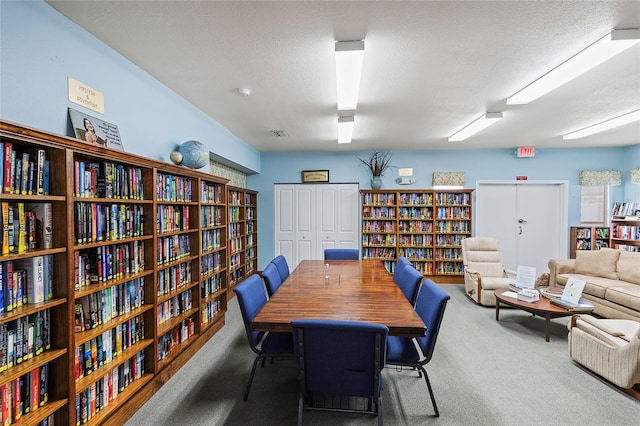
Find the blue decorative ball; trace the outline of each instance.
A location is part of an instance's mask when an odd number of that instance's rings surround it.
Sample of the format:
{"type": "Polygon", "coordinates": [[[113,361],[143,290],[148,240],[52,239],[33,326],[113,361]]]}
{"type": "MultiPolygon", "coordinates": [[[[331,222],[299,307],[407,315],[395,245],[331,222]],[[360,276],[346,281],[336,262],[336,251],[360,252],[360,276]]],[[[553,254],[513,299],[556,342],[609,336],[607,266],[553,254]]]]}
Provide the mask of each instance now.
{"type": "Polygon", "coordinates": [[[174,155],[175,151],[171,157],[177,164],[181,164],[189,168],[198,169],[207,165],[209,161],[209,152],[205,145],[198,141],[192,140],[184,142],[180,145],[177,152],[181,155],[174,155]]]}

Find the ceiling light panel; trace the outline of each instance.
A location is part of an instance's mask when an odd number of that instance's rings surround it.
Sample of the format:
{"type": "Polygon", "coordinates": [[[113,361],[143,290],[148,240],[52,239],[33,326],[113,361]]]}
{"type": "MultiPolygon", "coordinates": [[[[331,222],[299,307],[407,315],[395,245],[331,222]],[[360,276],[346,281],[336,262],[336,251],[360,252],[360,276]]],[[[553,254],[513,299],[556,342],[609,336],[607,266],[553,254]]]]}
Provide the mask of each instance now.
{"type": "Polygon", "coordinates": [[[338,117],[338,143],[341,144],[347,143],[351,143],[354,127],[354,116],[346,116],[344,117],[338,117]]]}
{"type": "Polygon", "coordinates": [[[486,113],[465,127],[448,138],[448,141],[452,142],[465,140],[466,139],[477,133],[501,119],[503,118],[503,113],[486,113]]]}
{"type": "Polygon", "coordinates": [[[635,110],[635,111],[622,115],[588,127],[563,135],[563,140],[578,139],[588,136],[631,123],[636,121],[640,121],[640,110],[635,110]]]}
{"type": "Polygon", "coordinates": [[[364,53],[364,41],[350,41],[340,42],[335,42],[336,66],[337,88],[337,110],[356,109],[357,105],[364,53]]]}
{"type": "Polygon", "coordinates": [[[640,42],[640,29],[626,29],[624,30],[615,30],[608,34],[566,61],[507,99],[507,104],[527,104],[564,84],[616,55],[640,42]]]}

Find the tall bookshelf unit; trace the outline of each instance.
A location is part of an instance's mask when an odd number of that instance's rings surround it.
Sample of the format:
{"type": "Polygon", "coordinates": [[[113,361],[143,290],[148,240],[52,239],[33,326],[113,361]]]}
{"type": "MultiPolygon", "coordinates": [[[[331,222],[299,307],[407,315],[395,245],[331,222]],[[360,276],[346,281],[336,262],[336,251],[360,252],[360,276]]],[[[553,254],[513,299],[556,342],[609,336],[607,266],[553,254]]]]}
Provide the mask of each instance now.
{"type": "Polygon", "coordinates": [[[611,234],[610,247],[622,250],[640,252],[640,202],[615,203],[612,210],[611,229],[611,234]]]}
{"type": "Polygon", "coordinates": [[[42,154],[49,164],[48,193],[36,191],[41,185],[34,185],[32,193],[3,188],[0,194],[3,218],[2,241],[20,242],[0,255],[4,299],[0,322],[0,387],[3,401],[21,402],[11,404],[13,421],[22,406],[20,424],[32,425],[50,418],[58,424],[122,424],[224,325],[228,291],[227,214],[227,180],[204,173],[117,151],[92,146],[72,139],[0,120],[0,143],[19,154],[28,153],[33,162],[23,164],[39,172],[38,160],[42,154]],[[15,300],[7,287],[9,276],[28,281],[30,265],[43,261],[44,300],[7,307],[6,300],[15,300]],[[48,206],[52,219],[50,237],[30,232],[39,221],[38,207],[48,206]],[[26,221],[10,227],[4,221],[9,216],[26,221]],[[11,239],[6,237],[9,228],[15,231],[11,239]]]}
{"type": "Polygon", "coordinates": [[[461,247],[461,240],[472,235],[472,201],[470,189],[445,191],[424,189],[407,191],[389,190],[362,190],[362,258],[377,258],[382,260],[389,271],[393,271],[396,260],[402,256],[407,257],[422,274],[442,283],[463,283],[463,271],[461,247]]]}
{"type": "Polygon", "coordinates": [[[257,264],[257,192],[243,188],[233,187],[228,187],[228,200],[229,220],[228,224],[229,252],[229,276],[230,290],[249,276],[256,272],[257,264]]]}
{"type": "Polygon", "coordinates": [[[598,250],[601,248],[609,247],[610,241],[610,228],[601,226],[575,226],[570,228],[570,258],[575,259],[577,251],[590,250],[598,250]]]}

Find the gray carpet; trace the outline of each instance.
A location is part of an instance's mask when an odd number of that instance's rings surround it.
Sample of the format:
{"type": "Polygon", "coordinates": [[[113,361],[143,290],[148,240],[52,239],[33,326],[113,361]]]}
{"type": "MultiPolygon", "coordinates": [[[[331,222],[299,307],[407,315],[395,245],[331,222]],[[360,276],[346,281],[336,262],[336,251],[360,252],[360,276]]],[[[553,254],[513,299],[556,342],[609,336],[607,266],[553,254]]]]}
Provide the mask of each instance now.
{"type": "MultiPolygon", "coordinates": [[[[386,367],[383,374],[385,388],[383,398],[385,425],[439,424],[444,425],[637,425],[640,417],[640,403],[572,362],[568,356],[566,318],[552,319],[551,342],[544,342],[544,319],[513,309],[501,309],[499,322],[495,322],[495,309],[477,306],[465,296],[462,285],[442,285],[452,297],[447,307],[434,356],[427,367],[441,416],[435,419],[424,380],[418,378],[416,372],[386,367]]],[[[282,360],[257,370],[248,403],[242,400],[242,393],[254,355],[248,348],[236,298],[228,306],[227,325],[217,334],[132,417],[126,425],[295,425],[297,417],[297,389],[296,372],[292,362],[282,360]]],[[[305,425],[375,425],[377,420],[370,415],[306,411],[304,417],[305,425]]]]}

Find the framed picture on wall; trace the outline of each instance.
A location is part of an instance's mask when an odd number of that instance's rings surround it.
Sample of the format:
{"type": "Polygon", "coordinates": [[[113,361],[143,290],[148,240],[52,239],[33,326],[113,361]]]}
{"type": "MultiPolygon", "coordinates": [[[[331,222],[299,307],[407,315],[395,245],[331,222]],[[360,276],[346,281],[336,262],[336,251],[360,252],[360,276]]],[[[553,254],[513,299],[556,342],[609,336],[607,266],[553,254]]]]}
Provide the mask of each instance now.
{"type": "Polygon", "coordinates": [[[89,144],[117,150],[125,151],[122,143],[117,125],[106,122],[103,120],[83,113],[68,107],[69,115],[74,132],[76,138],[89,144]]]}
{"type": "Polygon", "coordinates": [[[329,170],[307,170],[302,172],[302,183],[329,183],[329,170]]]}

